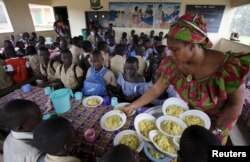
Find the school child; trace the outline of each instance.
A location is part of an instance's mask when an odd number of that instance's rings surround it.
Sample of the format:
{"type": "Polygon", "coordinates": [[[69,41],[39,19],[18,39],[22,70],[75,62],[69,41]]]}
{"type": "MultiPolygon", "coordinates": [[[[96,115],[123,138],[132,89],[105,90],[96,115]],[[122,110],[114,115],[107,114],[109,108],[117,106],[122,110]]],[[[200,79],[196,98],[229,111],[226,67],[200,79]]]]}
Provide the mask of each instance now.
{"type": "Polygon", "coordinates": [[[123,45],[119,44],[118,44],[115,49],[115,56],[112,58],[111,59],[110,67],[112,72],[114,73],[116,78],[118,78],[119,74],[125,73],[124,72],[125,61],[126,61],[124,57],[124,49],[125,49],[123,45]]]}
{"type": "Polygon", "coordinates": [[[137,162],[136,157],[135,159],[135,154],[128,146],[120,144],[120,145],[115,146],[106,152],[102,158],[101,157],[100,162],[137,162]]]}
{"type": "Polygon", "coordinates": [[[10,36],[10,40],[11,42],[13,47],[17,46],[16,45],[16,41],[14,35],[12,35],[10,36]]]}
{"type": "Polygon", "coordinates": [[[108,49],[110,56],[113,56],[113,53],[116,46],[115,38],[113,37],[111,37],[109,38],[108,49]]]}
{"type": "Polygon", "coordinates": [[[10,76],[11,76],[15,83],[21,83],[29,79],[30,66],[29,62],[25,59],[21,57],[17,57],[16,54],[15,49],[12,47],[6,47],[4,50],[4,54],[6,59],[5,60],[6,67],[8,67],[7,71],[10,76]]]}
{"type": "Polygon", "coordinates": [[[193,125],[195,126],[191,126],[184,130],[180,140],[180,149],[178,152],[178,157],[177,161],[180,162],[208,162],[208,158],[209,154],[208,152],[209,148],[207,147],[212,146],[221,146],[221,143],[217,137],[211,132],[205,128],[197,125],[193,125]]]}
{"type": "Polygon", "coordinates": [[[91,54],[93,50],[93,48],[90,41],[83,41],[82,46],[84,51],[83,55],[80,55],[80,59],[79,66],[84,70],[82,71],[86,71],[92,66],[91,59],[90,61],[91,54]]]}
{"type": "Polygon", "coordinates": [[[71,88],[74,92],[82,87],[84,71],[83,73],[82,69],[77,65],[73,64],[72,59],[73,61],[73,57],[70,51],[69,50],[65,50],[61,52],[61,60],[63,64],[57,67],[56,71],[56,75],[57,79],[60,79],[64,86],[64,87],[69,88],[71,88]]]}
{"type": "Polygon", "coordinates": [[[73,143],[73,138],[75,135],[75,131],[73,127],[67,119],[60,117],[52,119],[50,119],[42,122],[35,128],[34,132],[33,145],[42,152],[46,155],[38,157],[38,161],[53,162],[80,162],[80,159],[77,158],[69,155],[70,148],[73,143]]]}
{"type": "Polygon", "coordinates": [[[33,46],[28,46],[26,49],[26,57],[28,58],[32,71],[34,75],[39,77],[40,75],[41,77],[40,68],[40,58],[35,47],[33,46]]]}
{"type": "Polygon", "coordinates": [[[16,43],[16,47],[18,47],[18,50],[16,51],[16,55],[20,57],[26,56],[25,55],[25,46],[23,42],[19,41],[17,42],[16,43]]]}
{"type": "Polygon", "coordinates": [[[42,36],[37,37],[39,38],[38,44],[37,45],[37,49],[40,49],[42,47],[46,47],[45,44],[45,38],[42,36]]]}
{"type": "Polygon", "coordinates": [[[13,84],[13,81],[10,75],[8,75],[7,70],[7,66],[6,68],[5,61],[1,59],[0,59],[0,77],[1,75],[0,80],[0,90],[2,90],[9,87],[13,84]]]}
{"type": "Polygon", "coordinates": [[[143,59],[144,53],[145,53],[145,49],[144,46],[140,45],[138,47],[137,45],[136,52],[136,56],[134,56],[138,59],[139,63],[139,67],[138,72],[141,76],[144,76],[147,68],[147,63],[145,59],[143,59]]]}
{"type": "Polygon", "coordinates": [[[91,57],[91,61],[93,65],[93,66],[89,68],[87,73],[86,75],[86,79],[84,82],[83,93],[88,96],[93,95],[99,95],[103,96],[108,95],[107,91],[107,86],[111,86],[115,87],[117,86],[116,79],[112,71],[108,70],[104,65],[103,66],[104,60],[100,51],[96,50],[92,53],[91,57]]]}
{"type": "Polygon", "coordinates": [[[106,42],[102,41],[101,40],[98,44],[97,50],[98,49],[101,53],[104,60],[103,59],[103,63],[104,67],[109,68],[110,65],[109,54],[108,44],[106,42]]]}
{"type": "Polygon", "coordinates": [[[72,48],[71,46],[70,51],[72,54],[73,59],[72,57],[72,63],[76,65],[78,65],[80,60],[80,56],[83,55],[84,52],[82,48],[82,40],[78,37],[74,37],[72,40],[72,48]]]}
{"type": "Polygon", "coordinates": [[[125,69],[125,73],[119,75],[117,82],[121,91],[122,95],[123,93],[124,99],[125,101],[130,102],[138,98],[140,95],[137,91],[136,93],[136,88],[137,84],[142,83],[146,82],[145,81],[144,77],[139,74],[138,73],[139,66],[139,62],[137,58],[135,57],[129,57],[126,61],[124,71],[125,69]]]}
{"type": "Polygon", "coordinates": [[[10,101],[4,105],[0,112],[1,122],[6,127],[11,130],[9,134],[4,142],[3,150],[4,162],[34,162],[36,158],[40,155],[40,151],[36,149],[36,148],[32,146],[33,133],[32,133],[35,128],[42,120],[42,114],[38,105],[31,101],[27,100],[19,99],[14,100],[10,101]]]}

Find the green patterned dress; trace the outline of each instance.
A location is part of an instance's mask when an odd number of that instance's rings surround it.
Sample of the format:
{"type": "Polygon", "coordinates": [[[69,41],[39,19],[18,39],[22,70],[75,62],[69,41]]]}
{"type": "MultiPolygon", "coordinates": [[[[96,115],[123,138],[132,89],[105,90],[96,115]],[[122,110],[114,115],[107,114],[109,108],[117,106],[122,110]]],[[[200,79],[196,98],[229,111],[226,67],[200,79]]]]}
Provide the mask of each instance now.
{"type": "MultiPolygon", "coordinates": [[[[201,110],[209,115],[212,120],[216,120],[219,116],[219,114],[226,103],[228,95],[233,92],[240,87],[241,84],[245,83],[244,76],[248,74],[249,70],[250,58],[250,54],[227,52],[224,62],[217,71],[210,76],[204,79],[200,80],[193,80],[189,83],[186,79],[177,69],[170,56],[164,59],[160,66],[161,75],[164,77],[163,83],[167,84],[169,83],[173,85],[175,89],[183,100],[187,102],[193,108],[201,110]]],[[[230,132],[238,119],[234,119],[227,127],[218,138],[222,141],[222,144],[226,145],[227,138],[230,132]]]]}

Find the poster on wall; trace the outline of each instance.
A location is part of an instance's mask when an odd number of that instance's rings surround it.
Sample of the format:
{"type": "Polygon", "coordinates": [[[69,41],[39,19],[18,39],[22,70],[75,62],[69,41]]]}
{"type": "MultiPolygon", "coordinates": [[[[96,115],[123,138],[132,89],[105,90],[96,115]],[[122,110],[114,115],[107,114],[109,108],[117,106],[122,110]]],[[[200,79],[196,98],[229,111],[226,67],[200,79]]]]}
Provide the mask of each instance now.
{"type": "Polygon", "coordinates": [[[224,5],[187,5],[186,8],[186,13],[191,13],[195,14],[197,13],[201,14],[205,17],[207,26],[208,32],[213,33],[217,33],[219,29],[221,22],[225,7],[224,5]]]}
{"type": "Polygon", "coordinates": [[[110,18],[110,23],[111,23],[116,27],[127,27],[148,28],[161,28],[168,29],[171,23],[177,20],[179,16],[180,8],[181,3],[161,2],[110,2],[109,4],[110,18]]]}

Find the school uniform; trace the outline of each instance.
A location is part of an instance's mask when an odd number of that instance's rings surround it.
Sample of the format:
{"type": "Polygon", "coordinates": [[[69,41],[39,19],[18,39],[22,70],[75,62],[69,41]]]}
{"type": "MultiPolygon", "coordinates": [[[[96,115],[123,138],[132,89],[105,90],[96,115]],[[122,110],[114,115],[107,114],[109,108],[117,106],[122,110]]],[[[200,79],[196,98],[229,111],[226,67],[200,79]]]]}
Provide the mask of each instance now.
{"type": "Polygon", "coordinates": [[[76,79],[83,76],[83,72],[81,68],[79,66],[72,64],[71,65],[67,70],[65,73],[65,70],[64,65],[62,65],[58,67],[57,66],[56,73],[56,77],[61,80],[64,85],[66,88],[70,88],[74,90],[74,89],[78,87],[80,83],[78,83],[78,79],[76,79]]]}
{"type": "Polygon", "coordinates": [[[42,62],[40,65],[40,70],[41,74],[49,80],[57,79],[56,78],[56,76],[55,75],[57,67],[58,67],[62,64],[56,61],[50,60],[47,66],[47,68],[42,62]]]}
{"type": "Polygon", "coordinates": [[[35,74],[40,75],[41,74],[40,71],[40,59],[38,54],[34,54],[36,55],[30,56],[29,61],[31,68],[35,74]]]}
{"type": "Polygon", "coordinates": [[[110,66],[111,70],[114,74],[117,79],[119,75],[120,74],[124,73],[124,68],[126,60],[123,56],[117,55],[115,55],[111,60],[110,66]]]}
{"type": "Polygon", "coordinates": [[[4,142],[3,150],[4,162],[35,162],[38,156],[41,154],[39,150],[38,150],[34,147],[31,144],[33,138],[33,134],[30,132],[19,132],[11,131],[11,133],[9,134],[4,142]]]}
{"type": "Polygon", "coordinates": [[[47,154],[46,154],[45,158],[45,162],[81,162],[80,159],[76,158],[77,157],[67,156],[55,156],[47,154]]]}
{"type": "Polygon", "coordinates": [[[78,64],[80,60],[79,60],[81,55],[84,53],[83,49],[74,45],[72,45],[72,46],[69,50],[71,51],[72,55],[72,63],[76,65],[78,65],[78,64]]]}
{"type": "MultiPolygon", "coordinates": [[[[106,85],[108,85],[117,86],[117,82],[113,72],[109,70],[105,73],[105,74],[103,78],[104,81],[106,85]]],[[[86,78],[88,78],[91,74],[91,68],[93,67],[89,68],[87,74],[86,73],[86,78]]],[[[97,73],[101,73],[102,70],[104,70],[104,68],[101,68],[103,69],[97,73]]]]}
{"type": "Polygon", "coordinates": [[[8,87],[12,85],[13,84],[13,80],[11,78],[6,72],[7,72],[5,66],[5,64],[3,60],[0,60],[0,89],[3,89],[8,87]]]}
{"type": "Polygon", "coordinates": [[[147,67],[147,63],[146,62],[142,57],[137,55],[138,56],[134,56],[138,59],[139,63],[139,66],[138,73],[143,76],[145,75],[145,71],[147,67]]]}
{"type": "Polygon", "coordinates": [[[100,51],[103,57],[104,61],[103,65],[105,65],[103,66],[108,68],[110,65],[109,54],[103,51],[100,51]]]}

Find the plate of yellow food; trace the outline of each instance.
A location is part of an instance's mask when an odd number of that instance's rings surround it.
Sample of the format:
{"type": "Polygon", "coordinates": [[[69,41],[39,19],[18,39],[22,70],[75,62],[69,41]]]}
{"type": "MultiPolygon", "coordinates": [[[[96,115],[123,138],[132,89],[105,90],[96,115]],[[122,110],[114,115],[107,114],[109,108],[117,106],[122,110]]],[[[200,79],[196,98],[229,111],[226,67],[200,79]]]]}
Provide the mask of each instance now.
{"type": "Polygon", "coordinates": [[[156,118],[149,114],[144,113],[140,113],[142,114],[137,115],[134,121],[134,126],[136,130],[136,131],[140,136],[143,140],[150,141],[149,137],[149,133],[152,129],[153,130],[157,129],[155,121],[156,121],[156,118]]]}
{"type": "Polygon", "coordinates": [[[163,114],[166,115],[171,116],[178,117],[186,111],[189,110],[187,103],[186,103],[182,100],[178,98],[177,98],[174,97],[170,98],[164,101],[162,108],[163,114]]]}
{"type": "Polygon", "coordinates": [[[163,117],[159,117],[156,121],[156,125],[159,131],[165,135],[171,137],[180,137],[187,126],[182,120],[176,117],[170,116],[161,116],[163,117]]]}
{"type": "Polygon", "coordinates": [[[99,96],[91,96],[86,98],[85,98],[82,103],[85,107],[96,107],[101,105],[103,101],[103,98],[99,96]]]}
{"type": "Polygon", "coordinates": [[[187,126],[196,125],[202,126],[206,128],[206,129],[210,129],[211,125],[211,121],[208,115],[205,113],[201,111],[197,110],[189,110],[185,112],[180,116],[180,120],[181,119],[185,122],[187,126]]]}
{"type": "Polygon", "coordinates": [[[107,131],[113,131],[118,130],[123,127],[126,122],[127,118],[125,114],[121,111],[117,110],[114,110],[110,111],[105,114],[104,115],[101,119],[100,123],[102,128],[107,131]]]}
{"type": "MultiPolygon", "coordinates": [[[[123,102],[125,103],[120,103],[114,107],[114,110],[118,110],[123,111],[123,110],[125,106],[130,104],[131,103],[123,102]]],[[[135,109],[131,114],[127,115],[130,116],[131,116],[135,115],[136,111],[135,109]]]]}
{"type": "Polygon", "coordinates": [[[121,144],[127,145],[130,149],[139,153],[143,148],[144,144],[143,140],[140,138],[136,132],[137,131],[131,130],[125,130],[120,132],[115,136],[114,141],[114,146],[121,144]]]}
{"type": "Polygon", "coordinates": [[[151,141],[158,150],[163,153],[168,155],[169,156],[173,158],[177,157],[177,150],[171,138],[163,134],[157,130],[151,130],[149,136],[151,141]]]}

